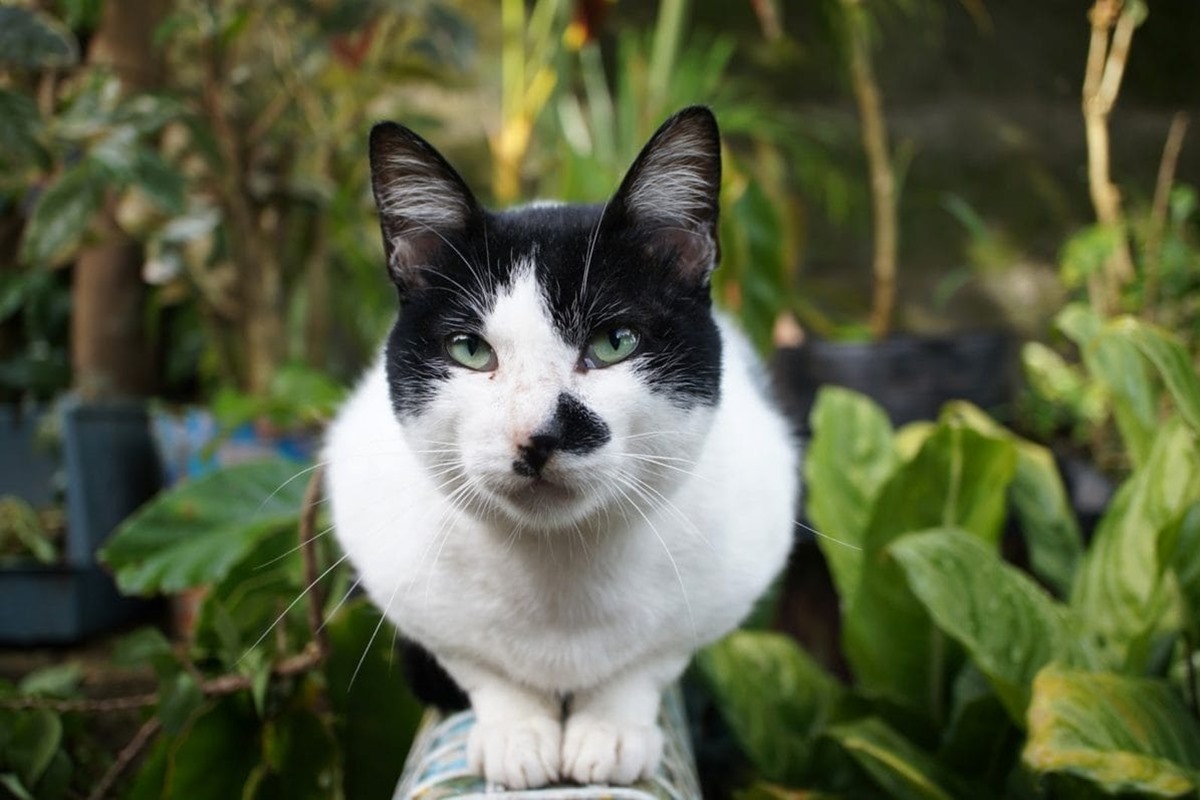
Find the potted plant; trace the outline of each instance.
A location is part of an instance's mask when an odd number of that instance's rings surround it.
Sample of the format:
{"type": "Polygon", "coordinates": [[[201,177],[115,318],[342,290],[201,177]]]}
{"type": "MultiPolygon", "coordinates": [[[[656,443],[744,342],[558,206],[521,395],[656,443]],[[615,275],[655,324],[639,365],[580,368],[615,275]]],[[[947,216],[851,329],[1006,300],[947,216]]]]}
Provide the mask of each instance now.
{"type": "MultiPolygon", "coordinates": [[[[814,436],[806,463],[814,519],[839,597],[840,632],[832,638],[845,669],[786,637],[762,631],[738,633],[701,655],[701,666],[719,706],[754,768],[748,796],[782,798],[806,792],[895,797],[1190,796],[1196,792],[1200,752],[1198,660],[1200,581],[1195,558],[1200,502],[1200,380],[1180,342],[1164,330],[1125,316],[1083,325],[1081,345],[1091,353],[1126,352],[1135,372],[1087,368],[1114,396],[1153,396],[1155,425],[1148,446],[1121,485],[1089,544],[1085,544],[1050,451],[1008,431],[971,404],[950,403],[936,422],[916,422],[894,431],[882,409],[860,394],[830,386],[821,390],[813,414],[814,436]],[[1001,534],[1016,529],[1015,543],[1001,534]]],[[[1146,444],[1136,435],[1120,439],[1132,456],[1146,444]]]]}
{"type": "MultiPolygon", "coordinates": [[[[110,189],[147,180],[148,160],[123,157],[136,154],[139,135],[154,127],[144,110],[123,103],[91,66],[64,73],[75,65],[79,50],[70,31],[50,17],[20,6],[3,8],[7,40],[3,68],[9,80],[0,98],[8,114],[5,182],[3,213],[21,235],[6,240],[3,308],[0,312],[0,391],[9,403],[0,409],[5,465],[0,474],[0,494],[4,499],[4,539],[25,543],[22,553],[10,553],[0,574],[0,638],[10,642],[68,642],[118,623],[142,607],[121,598],[93,555],[115,526],[158,488],[158,471],[143,403],[137,399],[147,367],[136,254],[104,224],[110,189]],[[28,191],[29,182],[38,185],[35,204],[13,202],[28,191]],[[39,104],[32,99],[32,84],[40,84],[39,104]],[[106,307],[108,323],[96,312],[98,302],[106,307]],[[113,116],[97,114],[107,101],[113,116]]],[[[97,49],[113,35],[111,18],[92,37],[97,49]]]]}

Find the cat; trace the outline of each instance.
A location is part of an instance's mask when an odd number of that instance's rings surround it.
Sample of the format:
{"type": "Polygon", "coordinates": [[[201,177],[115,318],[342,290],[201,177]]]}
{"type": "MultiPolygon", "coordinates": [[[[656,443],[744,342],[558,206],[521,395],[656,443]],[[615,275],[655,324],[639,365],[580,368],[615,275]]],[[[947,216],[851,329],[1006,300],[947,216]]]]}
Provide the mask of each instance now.
{"type": "Polygon", "coordinates": [[[327,487],[337,537],[367,593],[404,636],[425,648],[465,692],[477,717],[468,742],[469,767],[490,782],[521,790],[559,781],[628,784],[654,773],[664,745],[656,720],[663,688],[679,677],[695,651],[736,627],[785,563],[792,539],[798,456],[788,424],[766,397],[765,379],[745,338],[712,308],[710,285],[719,250],[717,228],[721,166],[718,124],[709,109],[691,106],[667,120],[646,145],[605,205],[536,203],[500,212],[483,210],[457,172],[419,135],[396,123],[380,123],[370,131],[370,163],[388,270],[401,307],[379,358],[338,413],[326,439],[327,487]]]}

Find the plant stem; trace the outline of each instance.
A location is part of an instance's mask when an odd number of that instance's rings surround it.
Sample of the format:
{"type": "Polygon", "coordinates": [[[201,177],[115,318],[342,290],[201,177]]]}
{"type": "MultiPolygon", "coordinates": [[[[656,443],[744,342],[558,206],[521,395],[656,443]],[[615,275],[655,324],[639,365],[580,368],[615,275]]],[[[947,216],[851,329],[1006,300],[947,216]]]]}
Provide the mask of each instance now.
{"type": "Polygon", "coordinates": [[[892,168],[886,127],[878,85],[872,66],[865,19],[861,0],[840,0],[845,19],[851,81],[859,112],[863,145],[869,168],[873,215],[873,286],[870,325],[873,337],[877,340],[885,338],[891,329],[895,300],[898,232],[894,174],[892,168]]]}
{"type": "Polygon", "coordinates": [[[314,471],[306,488],[299,528],[306,583],[310,588],[308,596],[308,622],[313,642],[319,655],[323,658],[328,654],[329,648],[322,620],[322,612],[324,604],[323,594],[318,587],[319,578],[315,542],[318,537],[314,534],[317,511],[322,491],[324,467],[318,466],[314,471]]]}
{"type": "Polygon", "coordinates": [[[157,717],[147,719],[121,751],[114,762],[87,796],[87,800],[100,800],[107,797],[117,779],[123,774],[159,731],[162,725],[157,717]]]}
{"type": "Polygon", "coordinates": [[[1173,116],[1164,147],[1156,182],[1145,251],[1143,300],[1143,313],[1150,322],[1155,322],[1162,240],[1165,232],[1169,207],[1170,194],[1184,137],[1189,123],[1189,116],[1181,111],[1173,116]]]}
{"type": "Polygon", "coordinates": [[[1099,223],[1115,231],[1116,243],[1102,274],[1093,276],[1089,283],[1089,300],[1103,314],[1115,311],[1120,286],[1132,279],[1134,272],[1119,191],[1111,179],[1108,118],[1116,101],[1137,19],[1134,4],[1123,0],[1096,0],[1088,15],[1092,28],[1082,93],[1082,103],[1088,154],[1088,176],[1091,198],[1099,223]],[[1113,31],[1110,45],[1109,31],[1113,31]]]}

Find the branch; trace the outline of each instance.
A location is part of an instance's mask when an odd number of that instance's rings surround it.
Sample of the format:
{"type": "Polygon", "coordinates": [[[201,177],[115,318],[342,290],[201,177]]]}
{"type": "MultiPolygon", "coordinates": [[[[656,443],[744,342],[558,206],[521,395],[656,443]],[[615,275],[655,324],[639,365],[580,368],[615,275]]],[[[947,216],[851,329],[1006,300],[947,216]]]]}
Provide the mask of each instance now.
{"type": "Polygon", "coordinates": [[[1150,321],[1155,321],[1155,305],[1157,300],[1162,240],[1165,232],[1171,191],[1182,145],[1189,123],[1189,116],[1183,112],[1177,112],[1171,122],[1159,167],[1150,218],[1150,225],[1146,241],[1145,260],[1144,311],[1150,321]]]}
{"type": "Polygon", "coordinates": [[[132,738],[120,752],[114,762],[89,794],[86,800],[101,800],[107,796],[118,778],[123,774],[159,731],[161,724],[157,717],[151,717],[145,721],[132,738]]]}
{"type": "Polygon", "coordinates": [[[1082,94],[1082,102],[1088,153],[1088,178],[1091,197],[1098,221],[1117,232],[1117,243],[1107,262],[1103,276],[1094,276],[1089,283],[1089,296],[1093,305],[1103,313],[1113,310],[1117,304],[1120,285],[1133,278],[1134,272],[1121,204],[1120,192],[1111,180],[1108,117],[1116,100],[1127,59],[1134,28],[1138,22],[1134,3],[1121,0],[1096,0],[1088,15],[1092,30],[1082,94]],[[1109,33],[1115,24],[1116,29],[1110,48],[1109,33]]]}
{"type": "Polygon", "coordinates": [[[309,587],[308,600],[308,623],[316,651],[322,659],[328,654],[329,646],[322,622],[323,598],[319,586],[317,559],[315,548],[315,541],[317,537],[313,532],[316,526],[317,510],[321,497],[324,468],[319,466],[314,470],[306,489],[299,527],[306,582],[309,587]]]}
{"type": "MultiPolygon", "coordinates": [[[[313,531],[322,489],[323,469],[318,467],[314,472],[306,488],[299,528],[305,572],[311,586],[308,602],[308,621],[313,639],[302,652],[284,659],[273,666],[271,672],[273,678],[291,677],[319,667],[328,655],[328,642],[321,623],[323,603],[316,581],[318,570],[313,531]]],[[[155,705],[160,699],[156,692],[101,699],[60,700],[34,697],[0,698],[0,709],[17,710],[45,709],[61,713],[102,713],[135,710],[155,705]]],[[[250,677],[239,674],[228,674],[211,679],[197,681],[203,694],[208,697],[217,697],[251,689],[253,681],[250,677]]],[[[188,661],[184,666],[195,673],[195,666],[188,661]]]]}
{"type": "Polygon", "coordinates": [[[883,339],[890,330],[895,300],[897,241],[897,214],[894,181],[882,104],[870,57],[869,47],[861,18],[861,0],[841,0],[847,28],[851,80],[859,111],[863,144],[869,167],[874,226],[873,291],[870,325],[875,340],[883,339]]]}

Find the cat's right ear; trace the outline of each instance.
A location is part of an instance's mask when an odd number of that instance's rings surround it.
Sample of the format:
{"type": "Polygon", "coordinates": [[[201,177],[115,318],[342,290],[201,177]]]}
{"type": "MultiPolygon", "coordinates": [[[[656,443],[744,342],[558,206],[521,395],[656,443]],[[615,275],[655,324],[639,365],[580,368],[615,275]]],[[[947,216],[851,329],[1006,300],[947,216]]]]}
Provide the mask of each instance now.
{"type": "Polygon", "coordinates": [[[402,293],[429,283],[425,273],[435,253],[448,243],[450,237],[466,229],[478,213],[478,204],[462,178],[430,144],[408,128],[392,122],[375,124],[370,133],[369,150],[372,187],[379,214],[388,269],[392,279],[402,293]]]}

